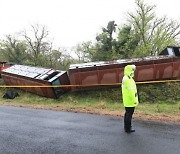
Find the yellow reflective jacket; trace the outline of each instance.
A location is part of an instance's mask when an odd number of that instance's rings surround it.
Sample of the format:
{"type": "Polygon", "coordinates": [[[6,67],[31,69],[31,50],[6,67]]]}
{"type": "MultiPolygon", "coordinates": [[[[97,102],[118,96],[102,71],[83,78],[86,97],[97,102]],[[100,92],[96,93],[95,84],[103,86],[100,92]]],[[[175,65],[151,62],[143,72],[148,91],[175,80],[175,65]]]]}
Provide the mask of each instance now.
{"type": "Polygon", "coordinates": [[[139,102],[138,103],[138,98],[136,84],[133,78],[135,69],[135,65],[127,65],[124,69],[124,76],[122,80],[122,91],[123,103],[125,107],[133,107],[137,106],[139,102]]]}

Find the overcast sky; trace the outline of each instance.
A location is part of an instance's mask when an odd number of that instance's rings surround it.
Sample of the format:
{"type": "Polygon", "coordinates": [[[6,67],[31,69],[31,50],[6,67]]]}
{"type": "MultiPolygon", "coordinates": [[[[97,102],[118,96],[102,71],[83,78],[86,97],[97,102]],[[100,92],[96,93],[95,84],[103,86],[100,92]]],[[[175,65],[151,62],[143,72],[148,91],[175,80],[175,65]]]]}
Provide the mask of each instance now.
{"type": "MultiPolygon", "coordinates": [[[[0,38],[2,39],[5,34],[13,34],[22,30],[27,29],[33,24],[46,25],[50,33],[51,38],[54,38],[54,42],[56,46],[61,47],[71,47],[83,41],[93,40],[98,32],[101,32],[101,27],[107,25],[108,21],[114,20],[119,25],[126,23],[126,16],[128,11],[132,12],[135,11],[135,0],[0,0],[0,38]]],[[[164,0],[143,0],[149,4],[156,4],[156,12],[159,17],[165,15],[170,18],[176,20],[180,20],[180,0],[172,0],[168,1],[164,0]]]]}

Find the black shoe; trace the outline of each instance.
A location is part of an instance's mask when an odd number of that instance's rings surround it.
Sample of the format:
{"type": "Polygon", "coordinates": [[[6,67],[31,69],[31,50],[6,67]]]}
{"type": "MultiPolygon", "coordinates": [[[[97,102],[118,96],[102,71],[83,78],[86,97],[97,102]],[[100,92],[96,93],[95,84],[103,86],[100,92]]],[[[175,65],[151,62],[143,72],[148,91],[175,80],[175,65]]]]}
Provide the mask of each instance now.
{"type": "Polygon", "coordinates": [[[131,129],[129,130],[125,130],[126,133],[130,133],[135,132],[135,129],[131,129]]]}

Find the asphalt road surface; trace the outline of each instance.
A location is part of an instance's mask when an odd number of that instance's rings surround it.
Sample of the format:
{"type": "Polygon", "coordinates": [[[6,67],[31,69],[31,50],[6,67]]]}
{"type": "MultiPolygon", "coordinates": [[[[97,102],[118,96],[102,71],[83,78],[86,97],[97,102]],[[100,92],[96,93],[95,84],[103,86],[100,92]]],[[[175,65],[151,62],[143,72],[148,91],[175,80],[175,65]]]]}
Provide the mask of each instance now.
{"type": "Polygon", "coordinates": [[[136,133],[126,134],[123,130],[123,119],[119,117],[106,116],[102,116],[89,114],[65,112],[45,110],[32,109],[0,106],[0,154],[47,154],[180,154],[180,124],[166,123],[134,120],[133,122],[136,129],[136,133]]]}

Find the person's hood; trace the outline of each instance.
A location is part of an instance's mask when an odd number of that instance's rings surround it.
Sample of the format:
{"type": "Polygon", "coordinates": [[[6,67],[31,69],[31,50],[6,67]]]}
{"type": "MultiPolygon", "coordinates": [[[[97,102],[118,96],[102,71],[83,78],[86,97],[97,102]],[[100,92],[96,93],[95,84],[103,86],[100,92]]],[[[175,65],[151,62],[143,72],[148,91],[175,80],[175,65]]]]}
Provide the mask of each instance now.
{"type": "Polygon", "coordinates": [[[132,77],[134,76],[134,72],[136,67],[135,65],[127,65],[126,67],[125,65],[124,71],[124,75],[126,75],[132,77]]]}

